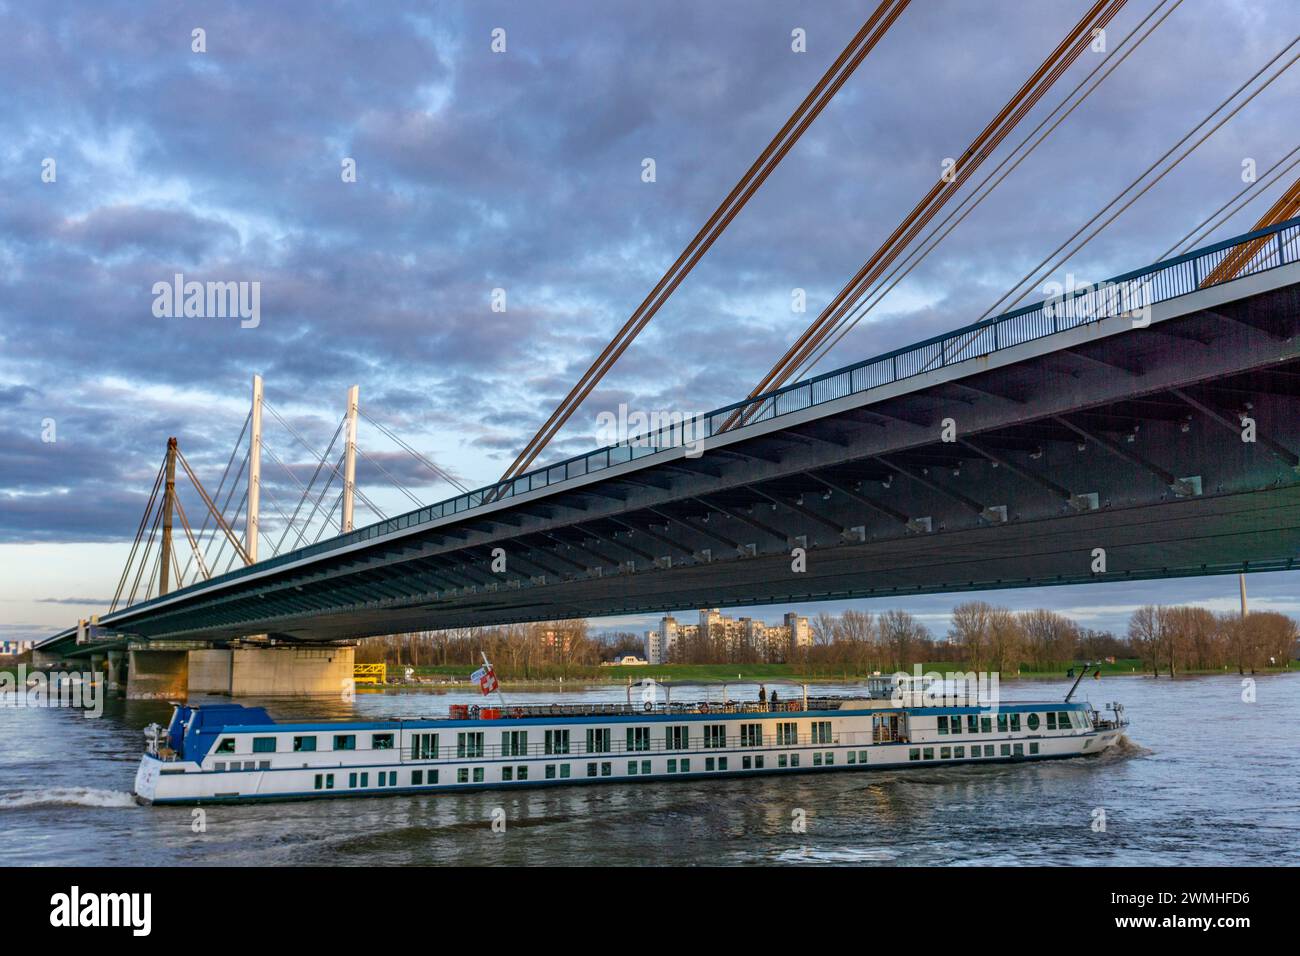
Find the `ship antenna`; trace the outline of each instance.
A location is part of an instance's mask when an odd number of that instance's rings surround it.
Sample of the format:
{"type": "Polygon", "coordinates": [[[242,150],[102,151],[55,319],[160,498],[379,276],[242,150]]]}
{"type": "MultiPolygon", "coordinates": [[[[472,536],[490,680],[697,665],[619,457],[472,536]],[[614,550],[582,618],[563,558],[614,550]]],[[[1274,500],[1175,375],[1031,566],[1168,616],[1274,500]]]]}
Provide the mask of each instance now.
{"type": "Polygon", "coordinates": [[[1094,662],[1088,661],[1081,666],[1079,674],[1070,690],[1065,697],[1065,702],[1069,703],[1082,679],[1094,662]]]}

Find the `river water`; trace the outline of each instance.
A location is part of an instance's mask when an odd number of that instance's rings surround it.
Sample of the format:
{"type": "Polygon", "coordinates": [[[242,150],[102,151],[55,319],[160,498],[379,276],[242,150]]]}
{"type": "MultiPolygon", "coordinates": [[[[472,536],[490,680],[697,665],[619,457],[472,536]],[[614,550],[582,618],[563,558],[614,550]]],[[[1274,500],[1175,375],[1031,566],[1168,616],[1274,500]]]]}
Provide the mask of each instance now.
{"type": "MultiPolygon", "coordinates": [[[[383,865],[406,864],[699,865],[788,864],[1031,865],[1035,864],[1226,865],[1300,863],[1300,673],[1256,677],[1255,702],[1243,702],[1242,680],[1235,675],[1154,680],[1134,677],[1088,681],[1083,690],[1096,706],[1119,699],[1133,722],[1123,748],[1105,755],[1029,765],[995,765],[663,783],[583,785],[510,792],[405,796],[206,807],[206,829],[195,833],[192,807],[137,807],[129,796],[147,722],[167,723],[170,707],[152,702],[109,701],[99,719],[85,719],[76,710],[0,707],[0,824],[6,865],[383,865]],[[492,831],[495,808],[505,810],[505,832],[492,831]]],[[[450,702],[478,702],[469,693],[390,692],[358,694],[355,703],[240,700],[266,706],[276,719],[442,715],[450,702]]],[[[1003,700],[1060,699],[1069,687],[1064,681],[1003,682],[1003,700]]],[[[624,700],[625,689],[605,686],[565,691],[565,700],[624,700]]],[[[554,692],[509,694],[513,702],[544,702],[558,696],[554,692]]],[[[731,685],[732,698],[757,695],[757,686],[731,685]]],[[[852,686],[818,686],[830,693],[853,691],[852,686]]]]}

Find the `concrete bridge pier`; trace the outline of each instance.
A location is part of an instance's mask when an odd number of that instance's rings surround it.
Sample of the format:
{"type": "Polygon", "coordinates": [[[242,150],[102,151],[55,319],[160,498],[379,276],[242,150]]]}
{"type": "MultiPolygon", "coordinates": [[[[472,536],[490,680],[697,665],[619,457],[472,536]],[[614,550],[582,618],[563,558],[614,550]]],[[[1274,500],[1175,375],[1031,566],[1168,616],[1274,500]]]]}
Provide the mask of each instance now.
{"type": "Polygon", "coordinates": [[[242,647],[191,651],[189,662],[189,690],[194,693],[226,694],[232,697],[255,696],[335,696],[351,690],[355,647],[339,645],[304,646],[277,645],[265,647],[242,647]]]}
{"type": "Polygon", "coordinates": [[[214,648],[205,644],[177,647],[175,641],[132,647],[128,697],[149,699],[185,697],[194,694],[210,694],[234,697],[257,696],[337,696],[351,691],[355,648],[347,645],[281,645],[250,647],[214,648]]]}
{"type": "Polygon", "coordinates": [[[121,694],[125,692],[126,686],[126,652],[120,651],[107,651],[107,662],[106,689],[113,694],[121,694]]]}
{"type": "Polygon", "coordinates": [[[189,689],[189,656],[192,651],[207,648],[206,643],[196,642],[159,641],[144,643],[133,643],[129,647],[127,699],[185,700],[189,689]]]}

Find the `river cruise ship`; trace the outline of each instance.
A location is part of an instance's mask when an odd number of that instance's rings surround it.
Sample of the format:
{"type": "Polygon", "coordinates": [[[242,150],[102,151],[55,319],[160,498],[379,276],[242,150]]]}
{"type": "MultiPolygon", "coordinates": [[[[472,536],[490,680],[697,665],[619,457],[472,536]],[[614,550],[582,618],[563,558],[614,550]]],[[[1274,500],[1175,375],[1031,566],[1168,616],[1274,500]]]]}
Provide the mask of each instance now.
{"type": "Polygon", "coordinates": [[[472,708],[454,704],[446,718],[276,723],[263,708],[229,704],[176,707],[167,729],[151,724],[133,790],[138,802],[149,804],[236,802],[622,782],[649,782],[772,774],[845,772],[958,764],[1035,761],[1098,754],[1114,745],[1128,725],[1121,705],[1110,704],[1105,716],[1086,702],[1054,701],[1003,702],[995,706],[956,706],[904,699],[895,681],[872,680],[865,696],[808,697],[764,701],[591,703],[472,708]]]}

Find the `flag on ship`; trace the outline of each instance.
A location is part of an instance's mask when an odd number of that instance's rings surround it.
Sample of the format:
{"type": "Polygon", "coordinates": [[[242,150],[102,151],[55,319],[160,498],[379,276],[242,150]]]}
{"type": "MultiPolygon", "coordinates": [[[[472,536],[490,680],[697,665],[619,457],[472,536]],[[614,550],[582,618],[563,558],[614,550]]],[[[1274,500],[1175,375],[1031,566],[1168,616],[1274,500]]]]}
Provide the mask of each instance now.
{"type": "Polygon", "coordinates": [[[494,670],[491,664],[487,664],[483,667],[471,674],[471,680],[478,683],[484,696],[498,690],[499,686],[494,670]]]}

